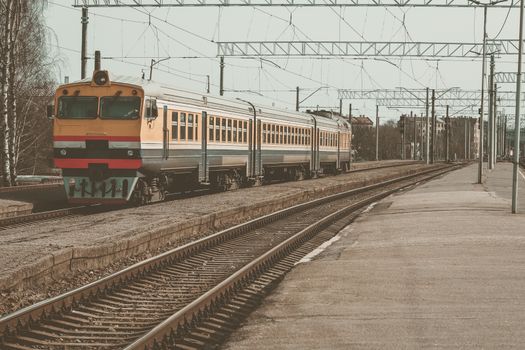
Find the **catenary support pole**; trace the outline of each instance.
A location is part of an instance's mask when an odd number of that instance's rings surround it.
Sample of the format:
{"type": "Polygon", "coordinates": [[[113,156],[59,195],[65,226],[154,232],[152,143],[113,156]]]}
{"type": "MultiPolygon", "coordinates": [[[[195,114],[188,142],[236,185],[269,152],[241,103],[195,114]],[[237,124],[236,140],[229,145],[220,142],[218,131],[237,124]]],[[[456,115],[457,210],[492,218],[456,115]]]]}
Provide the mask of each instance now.
{"type": "Polygon", "coordinates": [[[411,112],[411,118],[412,116],[414,117],[410,119],[412,119],[414,124],[413,127],[413,155],[412,159],[415,160],[416,160],[417,145],[417,136],[416,138],[417,132],[417,124],[416,120],[417,118],[417,114],[413,114],[412,110],[411,112]]]}
{"type": "Polygon", "coordinates": [[[450,161],[450,152],[449,154],[450,148],[449,150],[450,143],[449,145],[450,139],[450,129],[451,129],[449,113],[449,105],[446,105],[446,109],[445,128],[445,149],[446,147],[445,161],[448,162],[450,161]]]}
{"type": "Polygon", "coordinates": [[[300,90],[298,86],[296,88],[296,111],[299,111],[299,106],[300,102],[299,99],[299,92],[300,90]]]}
{"type": "Polygon", "coordinates": [[[467,134],[468,126],[467,128],[468,123],[468,119],[466,117],[464,120],[464,160],[466,160],[468,159],[467,152],[467,134]]]}
{"type": "Polygon", "coordinates": [[[423,139],[424,141],[424,136],[423,117],[423,113],[421,113],[420,118],[420,124],[419,122],[420,128],[420,151],[419,160],[423,161],[421,160],[423,160],[424,149],[423,151],[424,146],[423,139]]]}
{"type": "Polygon", "coordinates": [[[487,13],[487,4],[484,7],[484,19],[483,34],[482,57],[482,74],[481,101],[479,123],[479,145],[478,149],[479,153],[478,176],[478,182],[480,185],[483,181],[483,159],[484,149],[483,145],[484,131],[484,111],[485,77],[485,73],[486,45],[486,41],[487,33],[486,35],[487,13]]]}
{"type": "Polygon", "coordinates": [[[495,55],[491,54],[490,59],[490,66],[488,88],[488,93],[489,97],[488,110],[487,146],[488,160],[488,169],[491,170],[493,169],[493,156],[494,158],[493,149],[493,117],[494,119],[493,111],[494,93],[493,89],[494,85],[494,56],[495,55]]]}
{"type": "Polygon", "coordinates": [[[431,102],[432,110],[431,108],[432,114],[432,132],[431,143],[430,160],[430,164],[434,164],[435,159],[436,131],[436,126],[435,103],[435,91],[433,88],[432,93],[432,97],[431,102]]]}
{"type": "Polygon", "coordinates": [[[220,59],[220,92],[219,90],[220,96],[222,96],[224,95],[224,56],[221,56],[220,59]]]}
{"type": "Polygon", "coordinates": [[[81,54],[81,79],[84,79],[86,76],[87,54],[87,27],[89,18],[88,15],[88,8],[83,6],[82,11],[82,15],[81,19],[82,27],[82,31],[81,54]]]}
{"type": "Polygon", "coordinates": [[[350,142],[349,146],[350,150],[349,159],[349,170],[351,169],[353,153],[352,150],[353,136],[352,117],[352,104],[349,104],[349,115],[350,133],[350,142]]]}
{"type": "Polygon", "coordinates": [[[94,70],[97,71],[101,69],[101,52],[98,50],[96,50],[95,53],[94,66],[94,70]]]}
{"type": "Polygon", "coordinates": [[[375,155],[376,157],[376,161],[380,160],[379,159],[379,107],[380,106],[376,105],[376,151],[375,155]]]}
{"type": "Polygon", "coordinates": [[[492,166],[494,168],[497,161],[497,157],[498,151],[497,153],[498,138],[497,113],[497,85],[498,84],[494,83],[493,92],[493,134],[493,141],[492,145],[493,151],[493,159],[492,157],[493,162],[492,166]]]}
{"type": "Polygon", "coordinates": [[[512,213],[518,213],[518,179],[520,148],[520,106],[521,86],[522,64],[523,33],[523,20],[524,0],[520,0],[519,34],[518,49],[518,67],[516,79],[516,96],[515,111],[514,142],[513,165],[512,188],[512,213]]]}
{"type": "Polygon", "coordinates": [[[425,151],[426,163],[428,165],[430,160],[429,156],[430,132],[429,113],[429,88],[426,88],[426,144],[425,148],[426,152],[425,151]]]}

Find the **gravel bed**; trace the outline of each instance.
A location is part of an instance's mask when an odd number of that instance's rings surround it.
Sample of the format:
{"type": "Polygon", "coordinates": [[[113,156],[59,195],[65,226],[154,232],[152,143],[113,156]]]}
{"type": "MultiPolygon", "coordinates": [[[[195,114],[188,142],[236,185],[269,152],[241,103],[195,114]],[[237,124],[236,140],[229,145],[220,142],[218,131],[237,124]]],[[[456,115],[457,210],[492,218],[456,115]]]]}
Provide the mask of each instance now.
{"type": "MultiPolygon", "coordinates": [[[[376,179],[399,176],[428,166],[421,164],[413,164],[408,166],[382,169],[310,180],[243,189],[234,191],[172,201],[143,207],[118,210],[82,217],[64,218],[15,228],[0,232],[0,274],[8,273],[29,262],[36,261],[43,256],[69,247],[94,246],[132,236],[161,225],[175,223],[215,212],[219,208],[240,208],[248,203],[263,202],[270,198],[281,197],[309,190],[317,193],[325,188],[355,182],[357,186],[364,181],[372,182],[376,179]]],[[[104,268],[85,271],[75,271],[65,278],[33,288],[1,292],[0,315],[4,315],[26,306],[83,285],[149,257],[213,233],[213,232],[200,232],[192,237],[176,240],[155,251],[146,251],[130,258],[121,259],[104,268]]],[[[214,232],[226,228],[216,227],[214,232]]]]}

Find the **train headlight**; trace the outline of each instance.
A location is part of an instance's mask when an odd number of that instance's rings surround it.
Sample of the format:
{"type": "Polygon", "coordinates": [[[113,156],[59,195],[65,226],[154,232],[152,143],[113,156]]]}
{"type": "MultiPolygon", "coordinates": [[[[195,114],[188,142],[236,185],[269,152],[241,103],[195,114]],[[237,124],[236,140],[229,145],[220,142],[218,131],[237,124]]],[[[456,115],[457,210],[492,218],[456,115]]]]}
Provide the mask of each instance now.
{"type": "Polygon", "coordinates": [[[66,156],[67,154],[67,150],[65,149],[61,149],[59,153],[61,154],[59,155],[66,156]]]}
{"type": "Polygon", "coordinates": [[[70,178],[68,182],[70,186],[74,186],[76,184],[76,180],[74,178],[70,178]]]}
{"type": "Polygon", "coordinates": [[[134,151],[132,150],[128,150],[127,153],[128,156],[130,157],[134,156],[134,151]]]}

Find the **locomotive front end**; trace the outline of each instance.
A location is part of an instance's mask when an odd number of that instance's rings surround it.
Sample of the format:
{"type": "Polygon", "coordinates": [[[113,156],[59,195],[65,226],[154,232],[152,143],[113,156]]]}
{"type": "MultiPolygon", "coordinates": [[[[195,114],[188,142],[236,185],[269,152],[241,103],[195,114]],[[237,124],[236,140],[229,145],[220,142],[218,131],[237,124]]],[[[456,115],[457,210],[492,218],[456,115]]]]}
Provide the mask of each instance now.
{"type": "Polygon", "coordinates": [[[53,129],[54,139],[54,162],[56,167],[62,169],[65,189],[70,203],[92,204],[96,203],[113,204],[120,204],[130,201],[139,177],[139,170],[142,166],[140,140],[141,119],[144,97],[143,89],[137,85],[110,80],[107,71],[95,71],[91,80],[87,80],[60,86],[56,91],[53,129]]]}

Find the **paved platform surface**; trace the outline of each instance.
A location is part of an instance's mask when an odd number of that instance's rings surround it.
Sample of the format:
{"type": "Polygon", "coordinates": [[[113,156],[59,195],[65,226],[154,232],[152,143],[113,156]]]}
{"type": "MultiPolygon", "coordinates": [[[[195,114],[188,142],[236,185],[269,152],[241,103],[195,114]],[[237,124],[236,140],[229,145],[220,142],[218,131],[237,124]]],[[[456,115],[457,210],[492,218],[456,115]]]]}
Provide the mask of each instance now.
{"type": "Polygon", "coordinates": [[[520,176],[520,196],[521,214],[510,215],[510,193],[511,164],[505,163],[488,173],[485,185],[475,185],[477,166],[472,165],[404,193],[388,197],[339,233],[340,239],[311,261],[299,264],[251,316],[226,345],[226,349],[514,349],[523,349],[525,342],[525,207],[525,177],[520,176]]]}

